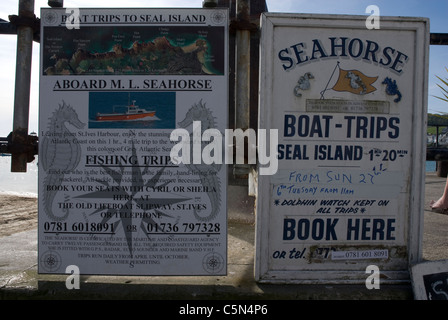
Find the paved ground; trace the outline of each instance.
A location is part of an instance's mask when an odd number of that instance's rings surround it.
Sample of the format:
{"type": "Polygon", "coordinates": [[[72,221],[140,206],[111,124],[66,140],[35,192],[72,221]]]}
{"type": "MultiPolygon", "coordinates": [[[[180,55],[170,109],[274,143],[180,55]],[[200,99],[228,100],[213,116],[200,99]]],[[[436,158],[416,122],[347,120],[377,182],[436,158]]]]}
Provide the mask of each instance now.
{"type": "Polygon", "coordinates": [[[431,212],[430,205],[430,200],[437,200],[442,194],[444,186],[445,186],[446,178],[441,178],[432,173],[426,175],[425,188],[424,236],[423,237],[423,259],[428,260],[441,260],[448,259],[448,215],[444,215],[431,212]]]}
{"type": "Polygon", "coordinates": [[[20,232],[37,228],[37,198],[13,196],[12,195],[0,194],[0,238],[20,232]]]}
{"type": "MultiPolygon", "coordinates": [[[[364,286],[342,285],[273,285],[256,283],[253,278],[254,258],[254,219],[251,209],[253,204],[251,200],[243,197],[241,190],[236,190],[229,213],[228,262],[228,275],[220,277],[131,277],[81,276],[81,290],[67,290],[65,286],[66,275],[37,275],[37,241],[36,216],[37,206],[36,199],[26,199],[15,197],[0,197],[0,217],[5,220],[0,221],[0,299],[184,299],[301,299],[305,300],[328,299],[388,299],[413,300],[412,284],[381,286],[381,290],[367,290],[364,286]]],[[[445,178],[440,178],[433,174],[427,174],[425,186],[425,199],[423,253],[423,260],[437,260],[448,259],[448,216],[431,212],[429,206],[430,200],[439,198],[445,183],[445,178]]]]}

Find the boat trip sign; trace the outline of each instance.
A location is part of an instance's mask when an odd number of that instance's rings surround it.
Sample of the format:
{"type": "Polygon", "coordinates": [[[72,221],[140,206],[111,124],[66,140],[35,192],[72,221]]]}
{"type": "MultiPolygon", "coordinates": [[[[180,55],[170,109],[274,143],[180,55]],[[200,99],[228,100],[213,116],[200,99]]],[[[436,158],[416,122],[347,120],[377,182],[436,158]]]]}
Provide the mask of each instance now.
{"type": "Polygon", "coordinates": [[[272,175],[263,175],[258,177],[256,259],[255,278],[262,282],[334,283],[364,283],[369,275],[366,271],[370,265],[378,266],[381,282],[409,281],[409,265],[418,261],[421,256],[422,227],[427,95],[427,76],[429,37],[429,21],[424,18],[381,17],[381,29],[368,30],[365,23],[366,16],[283,14],[264,13],[262,17],[262,29],[259,128],[278,129],[278,171],[272,175]]]}
{"type": "Polygon", "coordinates": [[[200,133],[208,129],[224,132],[227,125],[228,77],[228,9],[60,9],[41,10],[40,131],[39,166],[39,209],[38,244],[40,273],[64,273],[68,265],[78,266],[80,274],[120,275],[225,275],[227,271],[227,219],[226,215],[227,177],[225,165],[190,162],[188,158],[172,156],[171,151],[181,138],[185,151],[197,140],[192,128],[200,133]],[[176,129],[185,135],[172,139],[172,132],[176,129]]]}

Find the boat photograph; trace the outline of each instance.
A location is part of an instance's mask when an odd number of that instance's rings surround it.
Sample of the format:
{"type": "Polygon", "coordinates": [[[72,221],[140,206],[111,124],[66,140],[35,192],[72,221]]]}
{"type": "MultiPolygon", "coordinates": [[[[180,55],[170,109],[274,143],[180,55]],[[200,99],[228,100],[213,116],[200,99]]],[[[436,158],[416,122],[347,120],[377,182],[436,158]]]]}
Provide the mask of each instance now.
{"type": "Polygon", "coordinates": [[[91,92],[89,95],[89,128],[94,129],[175,129],[175,124],[176,96],[175,92],[91,92]]]}
{"type": "Polygon", "coordinates": [[[145,109],[141,108],[135,104],[136,100],[133,100],[132,103],[126,106],[127,110],[124,112],[116,112],[117,108],[122,109],[124,108],[121,106],[113,106],[114,113],[97,113],[96,118],[97,121],[122,121],[145,120],[156,120],[155,116],[156,112],[154,111],[149,111],[145,109]]]}

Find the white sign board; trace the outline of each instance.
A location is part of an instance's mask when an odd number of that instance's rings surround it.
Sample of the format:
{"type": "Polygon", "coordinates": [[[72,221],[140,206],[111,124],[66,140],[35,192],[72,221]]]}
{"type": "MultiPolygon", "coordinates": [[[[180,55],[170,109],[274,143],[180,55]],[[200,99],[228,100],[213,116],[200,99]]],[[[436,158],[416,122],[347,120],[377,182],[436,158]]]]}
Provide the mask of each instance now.
{"type": "Polygon", "coordinates": [[[441,260],[437,261],[430,261],[417,264],[411,267],[413,291],[414,289],[414,296],[416,300],[448,300],[448,260],[441,260]]]}
{"type": "Polygon", "coordinates": [[[367,30],[365,22],[366,16],[306,15],[299,14],[266,14],[262,15],[262,36],[259,129],[278,129],[278,171],[274,175],[258,177],[256,276],[258,281],[309,282],[362,282],[366,280],[366,266],[377,265],[385,281],[409,280],[408,263],[418,260],[421,253],[425,144],[429,28],[427,19],[381,17],[381,29],[367,30]]]}
{"type": "Polygon", "coordinates": [[[81,274],[128,275],[225,275],[227,262],[226,169],[224,165],[180,162],[170,156],[170,150],[179,142],[169,140],[173,130],[184,128],[188,139],[195,123],[200,135],[206,129],[213,128],[223,132],[227,126],[228,76],[228,13],[225,9],[41,9],[40,125],[39,172],[39,273],[64,273],[68,265],[78,265],[81,274]]]}

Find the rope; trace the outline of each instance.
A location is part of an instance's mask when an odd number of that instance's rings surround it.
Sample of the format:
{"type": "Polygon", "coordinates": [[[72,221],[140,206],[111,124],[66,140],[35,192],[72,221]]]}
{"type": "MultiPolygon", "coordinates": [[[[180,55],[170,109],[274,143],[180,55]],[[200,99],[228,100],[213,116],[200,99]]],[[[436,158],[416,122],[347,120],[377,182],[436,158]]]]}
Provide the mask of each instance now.
{"type": "Polygon", "coordinates": [[[339,63],[340,63],[338,60],[337,64],[334,69],[330,77],[324,90],[323,89],[320,93],[321,96],[320,97],[321,100],[324,99],[324,93],[329,89],[327,89],[330,82],[337,68],[339,68],[339,63]]]}

